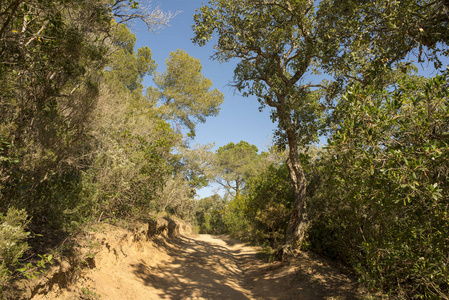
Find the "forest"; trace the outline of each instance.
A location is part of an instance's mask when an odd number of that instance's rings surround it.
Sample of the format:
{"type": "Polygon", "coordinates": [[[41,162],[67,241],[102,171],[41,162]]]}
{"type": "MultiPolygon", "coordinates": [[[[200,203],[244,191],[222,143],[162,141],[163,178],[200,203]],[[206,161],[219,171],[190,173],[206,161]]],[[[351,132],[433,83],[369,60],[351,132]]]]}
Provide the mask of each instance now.
{"type": "Polygon", "coordinates": [[[218,114],[225,97],[202,72],[202,63],[182,49],[171,53],[165,62],[165,71],[159,73],[150,47],[137,47],[131,21],[144,22],[151,32],[167,26],[175,15],[138,0],[5,0],[0,2],[0,294],[15,280],[37,276],[64,251],[60,245],[95,222],[124,226],[133,221],[145,222],[153,216],[171,216],[191,222],[200,233],[226,234],[263,247],[273,260],[286,260],[297,251],[312,252],[344,265],[366,289],[399,299],[449,299],[449,67],[449,2],[445,0],[351,0],[209,0],[192,16],[193,44],[199,47],[214,44],[212,58],[224,64],[236,60],[234,75],[229,81],[236,92],[257,98],[261,108],[271,109],[271,120],[277,125],[272,146],[262,151],[244,140],[213,149],[211,145],[190,145],[197,125],[218,114]],[[197,190],[214,182],[226,192],[198,200],[197,190]],[[436,70],[430,75],[422,74],[423,63],[436,70]],[[153,85],[146,88],[142,79],[152,77],[153,85]],[[319,147],[319,138],[328,141],[319,147]]]}

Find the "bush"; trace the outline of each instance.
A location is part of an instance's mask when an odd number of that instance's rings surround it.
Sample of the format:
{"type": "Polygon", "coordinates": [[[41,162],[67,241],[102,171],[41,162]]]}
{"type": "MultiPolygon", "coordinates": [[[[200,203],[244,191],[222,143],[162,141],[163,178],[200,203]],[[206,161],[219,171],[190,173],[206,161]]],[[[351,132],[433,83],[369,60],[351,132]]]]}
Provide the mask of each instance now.
{"type": "Polygon", "coordinates": [[[199,228],[200,233],[213,234],[222,234],[227,233],[228,230],[225,221],[225,210],[228,203],[227,200],[222,198],[218,195],[214,195],[209,197],[203,198],[194,202],[194,208],[193,206],[195,220],[199,228]]]}
{"type": "Polygon", "coordinates": [[[25,240],[30,234],[30,232],[26,232],[25,228],[28,222],[25,210],[18,210],[14,208],[10,208],[5,217],[0,213],[0,219],[1,223],[0,230],[0,258],[5,266],[13,266],[17,264],[18,260],[23,254],[23,253],[29,249],[27,242],[25,240]]]}
{"type": "Polygon", "coordinates": [[[248,216],[254,225],[256,242],[270,247],[276,251],[280,250],[284,242],[294,200],[294,192],[290,180],[288,170],[286,164],[280,165],[271,165],[265,172],[251,180],[248,185],[248,216]]]}
{"type": "Polygon", "coordinates": [[[286,165],[277,165],[273,164],[258,176],[250,179],[247,183],[245,194],[237,196],[227,205],[225,219],[226,225],[230,234],[237,238],[271,248],[275,252],[280,250],[284,241],[294,199],[294,192],[290,182],[288,171],[286,165]]]}
{"type": "Polygon", "coordinates": [[[27,242],[25,241],[31,233],[25,231],[25,227],[28,224],[26,210],[18,210],[10,207],[5,217],[0,212],[0,259],[1,263],[0,268],[0,288],[6,285],[9,279],[10,269],[16,266],[20,257],[29,249],[27,242]]]}

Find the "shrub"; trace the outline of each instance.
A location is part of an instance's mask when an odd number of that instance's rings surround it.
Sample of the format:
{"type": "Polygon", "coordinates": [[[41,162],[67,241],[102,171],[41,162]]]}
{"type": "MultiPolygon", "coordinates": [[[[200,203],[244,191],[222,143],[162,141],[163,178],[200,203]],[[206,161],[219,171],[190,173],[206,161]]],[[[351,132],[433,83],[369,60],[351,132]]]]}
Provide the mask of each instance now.
{"type": "Polygon", "coordinates": [[[0,230],[0,258],[2,261],[2,265],[13,266],[17,264],[18,260],[29,247],[26,241],[24,241],[30,234],[30,232],[26,232],[25,228],[28,222],[25,210],[18,210],[14,208],[10,208],[5,216],[0,214],[0,219],[1,223],[0,230]]]}
{"type": "Polygon", "coordinates": [[[201,199],[194,202],[194,208],[193,206],[195,221],[199,227],[200,233],[213,234],[220,234],[227,233],[228,230],[225,221],[225,211],[228,201],[217,194],[212,196],[201,199]]]}
{"type": "Polygon", "coordinates": [[[311,247],[316,251],[344,261],[358,273],[360,279],[371,289],[375,289],[409,298],[449,298],[449,273],[447,253],[449,253],[448,183],[449,165],[449,147],[448,132],[449,108],[447,84],[448,73],[428,80],[420,78],[404,78],[398,82],[396,91],[354,88],[346,96],[340,109],[347,114],[339,129],[330,141],[327,155],[321,160],[320,185],[309,203],[310,215],[313,221],[308,234],[311,247]]]}
{"type": "Polygon", "coordinates": [[[18,262],[18,260],[29,248],[26,240],[31,233],[24,230],[28,222],[25,210],[19,210],[14,208],[10,208],[5,216],[0,213],[0,259],[1,263],[0,268],[0,290],[8,283],[10,275],[10,269],[16,266],[18,262]]]}
{"type": "Polygon", "coordinates": [[[289,220],[292,210],[292,205],[294,201],[294,191],[290,182],[288,170],[286,164],[280,165],[272,165],[267,168],[266,171],[250,180],[248,184],[247,216],[251,221],[253,227],[255,240],[258,244],[271,247],[274,251],[279,251],[284,242],[289,220]]]}
{"type": "Polygon", "coordinates": [[[273,164],[260,174],[250,179],[247,183],[247,187],[244,195],[239,195],[228,203],[224,220],[230,234],[242,240],[251,242],[268,247],[275,251],[280,250],[284,241],[294,199],[294,192],[291,185],[287,168],[285,164],[279,165],[273,164]]]}

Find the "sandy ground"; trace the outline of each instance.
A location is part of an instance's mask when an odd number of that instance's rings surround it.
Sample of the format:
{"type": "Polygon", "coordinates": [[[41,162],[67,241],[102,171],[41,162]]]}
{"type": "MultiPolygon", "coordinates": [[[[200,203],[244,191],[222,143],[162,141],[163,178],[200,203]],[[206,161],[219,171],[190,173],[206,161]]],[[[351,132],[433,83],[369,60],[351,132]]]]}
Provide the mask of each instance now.
{"type": "Polygon", "coordinates": [[[316,259],[312,259],[305,254],[301,254],[289,264],[277,263],[267,263],[257,258],[257,249],[225,236],[200,235],[194,236],[183,236],[172,239],[162,237],[149,241],[140,241],[128,234],[116,230],[94,235],[101,245],[95,257],[95,267],[85,270],[75,284],[60,288],[54,286],[47,292],[36,295],[33,299],[130,299],[134,300],[161,299],[358,299],[355,286],[347,277],[331,266],[316,259]]]}

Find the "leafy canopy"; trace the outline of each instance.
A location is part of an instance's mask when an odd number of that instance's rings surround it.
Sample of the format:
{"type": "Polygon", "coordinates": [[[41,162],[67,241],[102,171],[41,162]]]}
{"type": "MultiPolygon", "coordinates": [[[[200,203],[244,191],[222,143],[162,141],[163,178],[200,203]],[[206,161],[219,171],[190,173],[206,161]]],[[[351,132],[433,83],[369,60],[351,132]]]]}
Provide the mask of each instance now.
{"type": "Polygon", "coordinates": [[[256,146],[244,141],[235,144],[231,142],[226,145],[219,148],[216,152],[214,158],[214,175],[216,182],[223,186],[231,195],[238,196],[243,188],[245,187],[245,183],[247,179],[254,175],[263,164],[261,157],[258,153],[258,150],[256,146]]]}
{"type": "Polygon", "coordinates": [[[201,74],[202,66],[199,60],[190,56],[184,51],[180,49],[174,52],[171,52],[169,57],[166,61],[166,71],[163,73],[156,73],[154,79],[157,89],[153,88],[149,88],[148,93],[150,99],[154,97],[159,100],[161,112],[166,119],[173,120],[187,127],[190,131],[190,135],[194,135],[196,122],[205,123],[206,117],[218,115],[220,106],[224,99],[223,94],[216,89],[211,90],[212,86],[212,81],[201,74]]]}

